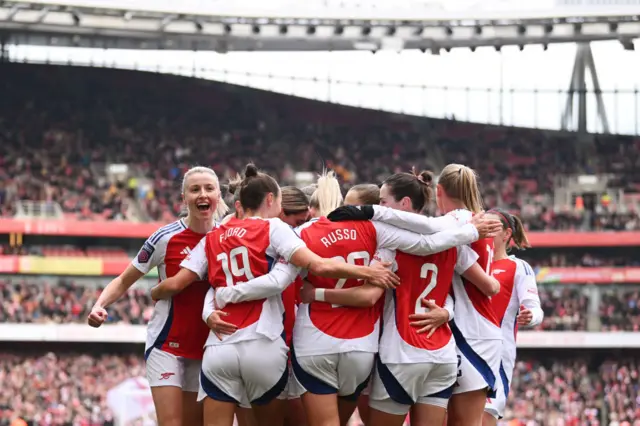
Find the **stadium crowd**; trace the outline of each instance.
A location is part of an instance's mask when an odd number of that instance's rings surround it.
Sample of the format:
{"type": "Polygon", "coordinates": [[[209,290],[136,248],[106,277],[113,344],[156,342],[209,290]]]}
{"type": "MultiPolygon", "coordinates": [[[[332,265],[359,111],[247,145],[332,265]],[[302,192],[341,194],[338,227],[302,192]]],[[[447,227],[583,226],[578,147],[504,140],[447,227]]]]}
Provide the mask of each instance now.
{"type": "Polygon", "coordinates": [[[628,192],[638,192],[640,181],[637,170],[640,140],[620,136],[602,137],[593,144],[591,156],[579,155],[570,135],[548,132],[462,123],[452,120],[418,119],[375,111],[339,106],[246,88],[178,77],[116,70],[3,63],[0,73],[0,211],[3,217],[15,213],[15,200],[58,202],[66,213],[75,218],[127,219],[131,207],[140,206],[139,216],[149,220],[169,220],[180,213],[179,180],[183,170],[194,164],[209,164],[225,179],[234,176],[249,157],[284,184],[292,181],[294,170],[317,171],[328,165],[337,171],[346,187],[357,182],[378,182],[393,172],[409,170],[413,165],[435,164],[435,159],[467,163],[479,172],[488,206],[499,204],[521,212],[530,229],[640,229],[640,219],[633,205],[618,212],[604,200],[597,210],[568,206],[556,212],[547,202],[554,186],[553,176],[562,173],[584,172],[589,173],[624,172],[614,183],[628,192]],[[109,180],[103,170],[106,163],[129,164],[133,177],[124,182],[109,180]],[[521,206],[523,195],[527,197],[526,208],[521,206]]]}
{"type": "MultiPolygon", "coordinates": [[[[107,390],[129,377],[144,376],[144,362],[141,356],[114,354],[70,353],[61,354],[45,353],[32,354],[7,353],[0,355],[0,379],[3,384],[3,391],[0,395],[0,426],[10,426],[19,417],[29,426],[55,426],[62,425],[85,426],[109,426],[114,424],[112,414],[105,403],[107,390]],[[28,379],[31,385],[24,386],[28,379]]],[[[603,424],[600,420],[603,413],[609,417],[608,426],[640,426],[640,386],[638,360],[617,361],[611,358],[594,365],[582,359],[539,361],[540,357],[525,353],[516,366],[506,413],[501,424],[509,426],[594,426],[603,424]]],[[[355,415],[353,426],[359,425],[355,415]]]]}

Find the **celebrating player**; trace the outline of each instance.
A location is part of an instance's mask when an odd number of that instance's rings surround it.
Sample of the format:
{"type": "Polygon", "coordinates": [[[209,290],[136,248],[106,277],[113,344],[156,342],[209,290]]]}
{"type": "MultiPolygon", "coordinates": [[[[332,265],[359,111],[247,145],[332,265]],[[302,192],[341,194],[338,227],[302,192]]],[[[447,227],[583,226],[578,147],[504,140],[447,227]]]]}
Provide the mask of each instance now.
{"type": "Polygon", "coordinates": [[[513,256],[508,256],[508,251],[512,242],[518,250],[530,247],[522,223],[519,218],[501,209],[492,209],[486,214],[500,219],[503,225],[503,231],[494,237],[494,260],[492,266],[492,274],[501,283],[501,290],[491,301],[498,319],[501,324],[503,337],[502,352],[502,360],[499,371],[500,375],[495,398],[490,399],[486,402],[483,426],[496,426],[497,420],[503,417],[516,359],[516,335],[518,326],[535,326],[542,322],[544,314],[541,308],[536,284],[535,275],[530,265],[526,262],[513,256]]]}
{"type": "MultiPolygon", "coordinates": [[[[486,292],[494,292],[498,284],[476,264],[477,254],[469,248],[464,246],[425,256],[416,256],[399,251],[379,250],[378,255],[381,259],[394,261],[394,267],[401,279],[401,285],[386,295],[383,330],[370,401],[371,413],[367,425],[401,425],[410,409],[412,413],[411,421],[413,425],[441,426],[445,418],[447,404],[457,377],[457,360],[454,340],[449,327],[439,327],[449,321],[454,307],[442,308],[449,296],[454,270],[468,277],[486,292]],[[428,333],[427,338],[419,333],[428,333]]],[[[420,175],[401,173],[392,176],[385,181],[380,192],[381,205],[416,213],[422,211],[432,197],[431,174],[423,171],[420,175]]],[[[324,295],[329,302],[351,304],[372,299],[373,295],[380,297],[382,290],[371,286],[365,286],[354,290],[328,291],[324,295]]],[[[499,221],[495,220],[495,232],[500,228],[499,221]]]]}
{"type": "MultiPolygon", "coordinates": [[[[245,215],[244,219],[233,219],[207,235],[182,264],[183,269],[175,276],[159,285],[157,294],[162,296],[183,290],[192,282],[207,275],[214,288],[257,288],[268,291],[275,286],[281,290],[292,281],[298,273],[298,269],[289,267],[288,262],[305,268],[315,275],[372,280],[382,285],[394,285],[398,283],[397,276],[384,268],[352,265],[320,257],[310,251],[292,229],[277,218],[281,210],[281,194],[279,186],[272,177],[259,172],[252,163],[245,168],[245,176],[240,185],[240,199],[245,215]]],[[[282,321],[283,309],[281,295],[277,295],[243,303],[221,303],[216,305],[225,311],[227,322],[235,327],[235,332],[229,335],[210,334],[205,346],[201,378],[201,396],[204,400],[204,420],[207,425],[232,426],[235,405],[248,398],[256,415],[257,424],[268,426],[281,424],[281,406],[276,398],[285,388],[287,381],[287,348],[281,336],[283,331],[282,321]]],[[[210,298],[218,297],[210,290],[210,298]]],[[[205,299],[205,309],[209,306],[205,299]]]]}
{"type": "MultiPolygon", "coordinates": [[[[202,348],[210,331],[200,318],[204,297],[209,287],[207,281],[198,281],[186,291],[172,298],[158,302],[154,308],[154,313],[148,325],[147,339],[145,351],[147,378],[150,384],[159,426],[186,426],[202,424],[202,408],[197,402],[200,369],[203,352],[202,348]]],[[[111,281],[101,294],[88,317],[89,326],[98,327],[107,319],[106,308],[116,301],[137,281],[156,266],[161,280],[176,274],[182,261],[199,242],[214,226],[214,218],[223,216],[227,209],[220,195],[219,181],[214,171],[204,167],[194,167],[184,174],[182,189],[182,196],[188,212],[186,217],[161,228],[146,241],[137,256],[120,276],[111,281]]]]}
{"type": "MultiPolygon", "coordinates": [[[[323,303],[321,298],[311,306],[302,304],[298,311],[294,331],[293,367],[298,388],[304,402],[308,425],[345,425],[354,410],[356,399],[369,377],[378,343],[380,309],[370,306],[366,309],[356,309],[323,303]]],[[[470,242],[478,238],[476,228],[471,225],[428,237],[415,234],[385,225],[368,222],[351,222],[333,223],[322,217],[311,221],[300,228],[301,237],[309,247],[319,254],[326,257],[343,258],[342,262],[368,264],[377,247],[402,248],[407,251],[424,254],[440,251],[458,244],[470,242]]],[[[311,202],[317,199],[316,209],[321,214],[332,211],[342,201],[339,182],[330,174],[320,178],[311,202]]],[[[251,283],[247,283],[231,288],[225,288],[218,292],[224,303],[251,300],[250,294],[266,290],[251,283]],[[249,290],[252,285],[257,288],[249,290]]],[[[318,295],[327,289],[360,286],[357,280],[337,280],[321,278],[312,273],[306,278],[318,287],[318,295]]]]}
{"type": "MultiPolygon", "coordinates": [[[[453,295],[455,300],[454,319],[450,324],[456,342],[460,365],[457,382],[448,406],[447,417],[448,426],[476,426],[481,425],[486,397],[494,396],[500,361],[502,334],[488,294],[483,293],[480,289],[456,274],[453,281],[453,295]]],[[[474,220],[474,216],[482,212],[481,196],[474,171],[466,166],[457,164],[449,164],[441,171],[436,189],[438,209],[445,215],[436,219],[379,206],[343,207],[330,214],[329,218],[333,220],[374,219],[419,233],[431,233],[459,226],[474,220]]],[[[493,255],[493,239],[480,239],[470,246],[479,255],[478,264],[489,274],[493,255]]]]}

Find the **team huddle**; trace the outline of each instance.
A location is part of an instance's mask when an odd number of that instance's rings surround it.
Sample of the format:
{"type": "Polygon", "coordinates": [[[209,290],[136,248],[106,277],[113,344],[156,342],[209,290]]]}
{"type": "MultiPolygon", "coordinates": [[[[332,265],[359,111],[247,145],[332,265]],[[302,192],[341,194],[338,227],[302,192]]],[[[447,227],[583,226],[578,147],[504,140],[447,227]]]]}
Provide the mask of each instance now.
{"type": "Polygon", "coordinates": [[[484,211],[474,171],[464,165],[450,164],[443,169],[436,185],[429,172],[394,174],[380,186],[369,184],[353,186],[344,198],[333,173],[323,174],[314,185],[304,188],[284,187],[249,163],[242,177],[228,185],[235,198],[235,213],[222,218],[227,211],[216,174],[209,168],[195,167],[184,175],[182,193],[188,216],[161,228],[147,240],[129,267],[105,288],[88,317],[89,324],[97,328],[108,318],[105,309],[155,266],[161,282],[150,291],[157,304],[149,324],[145,352],[147,373],[160,426],[232,426],[236,417],[240,426],[345,426],[357,407],[365,426],[401,426],[409,414],[412,426],[493,426],[503,416],[515,363],[517,326],[534,326],[543,320],[533,271],[527,263],[507,253],[511,247],[529,247],[521,220],[502,209],[484,211]],[[435,199],[442,217],[429,217],[419,214],[435,199]]]}

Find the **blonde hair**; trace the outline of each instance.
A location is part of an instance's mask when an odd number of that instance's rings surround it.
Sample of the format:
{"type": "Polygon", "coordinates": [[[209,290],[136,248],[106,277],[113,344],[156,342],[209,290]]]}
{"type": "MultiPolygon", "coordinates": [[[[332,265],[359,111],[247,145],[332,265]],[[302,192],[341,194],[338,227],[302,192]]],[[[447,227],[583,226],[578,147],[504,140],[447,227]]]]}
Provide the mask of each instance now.
{"type": "MultiPolygon", "coordinates": [[[[187,181],[189,177],[195,174],[200,173],[208,174],[212,176],[219,190],[221,190],[219,180],[217,175],[213,169],[207,167],[199,166],[195,166],[190,169],[184,174],[181,189],[183,197],[187,188],[187,181]]],[[[216,210],[213,215],[214,219],[218,220],[224,217],[229,209],[220,193],[218,200],[216,210]]]]}
{"type": "Polygon", "coordinates": [[[466,208],[474,213],[479,213],[483,211],[482,199],[477,181],[477,176],[474,170],[466,166],[458,164],[448,164],[442,171],[438,180],[438,184],[450,198],[458,200],[462,202],[466,208]]]}
{"type": "Polygon", "coordinates": [[[311,197],[310,202],[310,207],[314,208],[320,216],[326,216],[338,207],[342,206],[343,198],[340,185],[333,171],[328,171],[324,170],[322,174],[318,179],[317,184],[317,188],[311,197]]]}

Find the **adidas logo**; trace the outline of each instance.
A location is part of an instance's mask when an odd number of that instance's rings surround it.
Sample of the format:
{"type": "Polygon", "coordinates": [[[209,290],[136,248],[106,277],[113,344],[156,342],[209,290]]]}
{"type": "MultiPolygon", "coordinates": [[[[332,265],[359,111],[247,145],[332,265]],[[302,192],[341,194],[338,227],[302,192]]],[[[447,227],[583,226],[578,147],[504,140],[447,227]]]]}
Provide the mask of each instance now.
{"type": "Polygon", "coordinates": [[[190,254],[191,253],[191,249],[189,247],[185,247],[180,253],[186,256],[190,254]]]}

